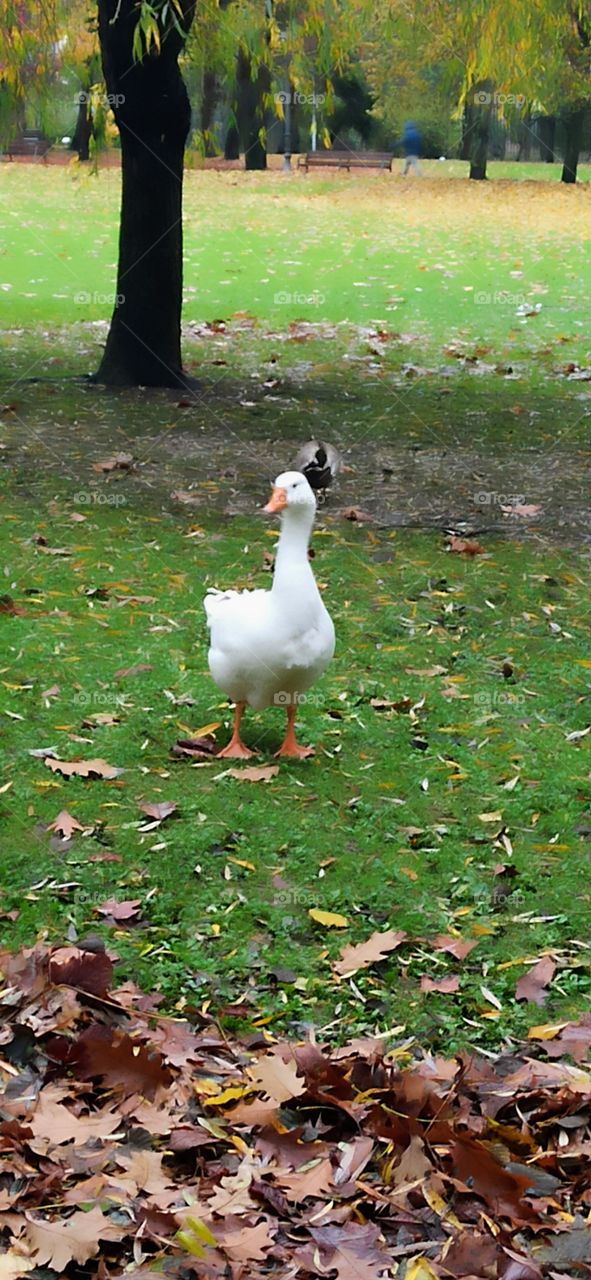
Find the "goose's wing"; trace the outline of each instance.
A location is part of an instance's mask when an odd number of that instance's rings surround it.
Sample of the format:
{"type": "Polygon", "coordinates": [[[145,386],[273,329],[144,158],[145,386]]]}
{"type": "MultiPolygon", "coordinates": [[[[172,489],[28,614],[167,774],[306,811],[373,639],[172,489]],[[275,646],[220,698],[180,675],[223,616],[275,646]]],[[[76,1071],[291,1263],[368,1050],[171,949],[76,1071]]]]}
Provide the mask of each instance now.
{"type": "Polygon", "coordinates": [[[294,466],[304,474],[313,490],[325,490],[331,482],[333,473],[329,464],[326,447],[320,442],[313,439],[301,448],[294,462],[294,466]]]}
{"type": "Polygon", "coordinates": [[[316,461],[316,456],[317,452],[320,447],[320,441],[313,439],[302,445],[292,463],[294,469],[303,472],[306,466],[316,461]]]}
{"type": "Polygon", "coordinates": [[[326,457],[326,462],[330,470],[331,476],[334,477],[340,473],[343,468],[344,463],[342,455],[335,447],[328,443],[324,443],[323,447],[326,457]]]}
{"type": "Polygon", "coordinates": [[[211,632],[215,624],[232,626],[237,616],[244,616],[257,610],[263,602],[267,600],[269,593],[264,589],[240,591],[232,589],[221,591],[215,588],[209,588],[203,602],[208,626],[211,632]]]}

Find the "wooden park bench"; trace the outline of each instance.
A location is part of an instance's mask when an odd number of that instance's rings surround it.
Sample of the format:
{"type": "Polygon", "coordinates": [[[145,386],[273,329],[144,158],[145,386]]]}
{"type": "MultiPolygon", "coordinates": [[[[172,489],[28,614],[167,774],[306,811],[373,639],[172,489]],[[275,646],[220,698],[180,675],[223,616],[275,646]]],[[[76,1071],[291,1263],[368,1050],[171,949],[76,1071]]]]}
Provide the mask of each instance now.
{"type": "Polygon", "coordinates": [[[310,152],[300,156],[298,162],[298,167],[307,171],[312,168],[326,167],[330,168],[345,169],[350,172],[352,168],[391,170],[393,159],[392,153],[378,152],[357,152],[350,150],[331,150],[325,149],[314,152],[310,152]]]}
{"type": "Polygon", "coordinates": [[[7,146],[6,153],[11,161],[16,156],[24,156],[42,159],[45,163],[47,155],[52,146],[51,142],[41,131],[31,129],[15,137],[7,146]]]}

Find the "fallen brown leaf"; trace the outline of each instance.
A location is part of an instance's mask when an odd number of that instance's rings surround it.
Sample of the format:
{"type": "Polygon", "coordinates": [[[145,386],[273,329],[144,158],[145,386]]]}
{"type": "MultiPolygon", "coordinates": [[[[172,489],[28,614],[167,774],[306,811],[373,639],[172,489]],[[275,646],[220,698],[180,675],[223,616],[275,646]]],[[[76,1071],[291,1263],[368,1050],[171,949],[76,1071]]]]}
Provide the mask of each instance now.
{"type": "Polygon", "coordinates": [[[444,951],[461,961],[478,945],[478,940],[466,940],[459,937],[444,935],[438,935],[430,941],[429,945],[436,951],[444,951]]]}
{"type": "Polygon", "coordinates": [[[452,552],[469,556],[473,556],[484,553],[484,549],[481,544],[474,540],[467,540],[452,534],[448,539],[447,544],[447,549],[452,552]]]}
{"type": "Polygon", "coordinates": [[[248,1068],[248,1076],[254,1087],[278,1103],[297,1097],[305,1091],[305,1082],[298,1073],[297,1065],[289,1048],[278,1046],[272,1051],[258,1059],[254,1065],[248,1068]]]}
{"type": "Polygon", "coordinates": [[[65,840],[70,840],[76,831],[84,831],[85,827],[74,817],[66,810],[62,810],[57,816],[52,823],[48,825],[47,831],[53,831],[65,840]]]}
{"type": "Polygon", "coordinates": [[[458,975],[448,975],[438,979],[434,979],[424,974],[420,980],[420,987],[423,992],[436,992],[444,994],[449,994],[457,992],[459,988],[459,979],[458,975]]]}
{"type": "Polygon", "coordinates": [[[545,1003],[548,993],[547,988],[551,981],[556,970],[556,964],[548,955],[541,959],[525,974],[517,981],[515,996],[517,1000],[526,1000],[541,1006],[545,1003]]]}
{"type": "Polygon", "coordinates": [[[124,1230],[101,1212],[100,1207],[96,1206],[88,1212],[78,1211],[66,1218],[45,1219],[33,1218],[27,1214],[25,1230],[26,1242],[34,1258],[35,1266],[48,1266],[60,1274],[73,1261],[83,1264],[98,1254],[101,1240],[119,1241],[124,1230]]]}
{"type": "Polygon", "coordinates": [[[156,803],[143,803],[139,805],[140,810],[149,817],[153,818],[159,823],[163,822],[166,818],[172,815],[177,809],[176,803],[167,801],[156,803]]]}
{"type": "Polygon", "coordinates": [[[107,473],[119,470],[129,470],[133,467],[134,461],[133,455],[124,452],[120,452],[108,458],[92,464],[92,469],[98,473],[107,473]]]}
{"type": "Polygon", "coordinates": [[[61,761],[51,756],[47,756],[44,761],[45,765],[54,772],[60,772],[66,777],[77,776],[86,778],[95,777],[106,779],[112,779],[117,777],[124,771],[109,764],[101,758],[92,759],[87,761],[61,761]]]}
{"type": "Polygon", "coordinates": [[[141,899],[137,900],[129,900],[119,901],[113,898],[110,898],[100,905],[94,908],[96,913],[110,918],[117,923],[131,920],[135,918],[139,915],[141,904],[141,899]]]}
{"type": "Polygon", "coordinates": [[[76,1074],[81,1079],[101,1078],[106,1086],[128,1095],[138,1094],[152,1100],[159,1089],[164,1089],[172,1082],[171,1072],[165,1065],[161,1054],[135,1042],[129,1035],[96,1025],[81,1034],[73,1045],[70,1060],[76,1062],[76,1074]]]}
{"type": "Polygon", "coordinates": [[[56,984],[66,984],[99,996],[105,996],[112,985],[113,964],[105,950],[89,951],[75,947],[63,947],[56,950],[51,954],[49,965],[50,980],[56,984]]]}
{"type": "Polygon", "coordinates": [[[340,958],[333,966],[334,972],[342,977],[351,975],[360,969],[366,968],[381,961],[391,952],[396,949],[407,936],[404,931],[389,930],[382,933],[376,932],[364,942],[356,945],[346,944],[340,952],[340,958]]]}
{"type": "Polygon", "coordinates": [[[237,780],[255,783],[259,782],[266,783],[270,782],[279,772],[279,765],[263,765],[261,766],[247,766],[240,768],[230,768],[226,773],[237,780]]]}
{"type": "Polygon", "coordinates": [[[373,522],[373,516],[369,513],[355,506],[343,508],[340,513],[342,518],[351,522],[355,522],[364,523],[373,522]]]}

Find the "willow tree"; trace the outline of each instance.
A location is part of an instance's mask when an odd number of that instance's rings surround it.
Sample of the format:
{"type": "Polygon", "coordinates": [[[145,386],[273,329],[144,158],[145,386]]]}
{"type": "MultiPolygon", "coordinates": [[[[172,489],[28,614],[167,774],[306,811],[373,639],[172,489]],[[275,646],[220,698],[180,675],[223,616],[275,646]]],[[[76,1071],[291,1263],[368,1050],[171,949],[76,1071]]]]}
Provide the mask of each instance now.
{"type": "Polygon", "coordinates": [[[57,48],[57,0],[0,0],[0,138],[4,141],[17,130],[25,126],[26,107],[42,113],[58,63],[57,48]]]}
{"type": "Polygon", "coordinates": [[[181,319],[183,262],[182,203],[184,152],[191,121],[190,104],[179,63],[194,17],[196,0],[98,0],[98,29],[107,94],[121,137],[122,193],[116,299],[106,346],[96,379],[109,385],[187,386],[181,360],[181,319]]]}
{"type": "Polygon", "coordinates": [[[532,0],[542,35],[542,42],[547,54],[542,68],[538,68],[534,83],[535,93],[547,116],[558,115],[562,123],[564,135],[563,168],[560,180],[568,184],[576,182],[579,156],[583,141],[584,126],[591,110],[591,11],[588,5],[575,0],[532,0]]]}
{"type": "Polygon", "coordinates": [[[249,0],[221,0],[224,56],[230,55],[226,76],[234,82],[232,108],[246,169],[266,168],[266,134],[268,123],[274,119],[284,120],[290,107],[318,107],[317,115],[327,117],[334,97],[333,79],[344,74],[356,56],[368,16],[368,0],[249,0]]]}

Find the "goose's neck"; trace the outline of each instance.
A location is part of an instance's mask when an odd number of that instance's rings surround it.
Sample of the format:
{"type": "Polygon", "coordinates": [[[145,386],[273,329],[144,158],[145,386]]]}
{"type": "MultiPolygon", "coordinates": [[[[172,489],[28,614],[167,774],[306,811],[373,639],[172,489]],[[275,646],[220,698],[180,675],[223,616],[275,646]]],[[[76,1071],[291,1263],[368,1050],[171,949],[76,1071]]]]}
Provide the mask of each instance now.
{"type": "Polygon", "coordinates": [[[314,521],[315,512],[314,508],[301,508],[296,510],[286,510],[282,517],[281,532],[277,551],[274,578],[274,587],[279,590],[283,587],[288,589],[296,573],[302,574],[314,581],[307,553],[314,521]]]}

